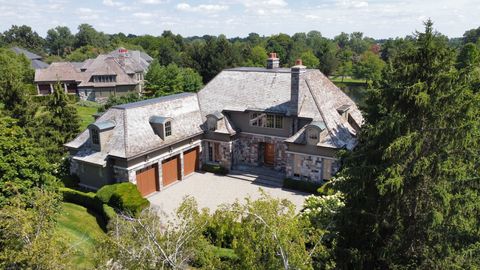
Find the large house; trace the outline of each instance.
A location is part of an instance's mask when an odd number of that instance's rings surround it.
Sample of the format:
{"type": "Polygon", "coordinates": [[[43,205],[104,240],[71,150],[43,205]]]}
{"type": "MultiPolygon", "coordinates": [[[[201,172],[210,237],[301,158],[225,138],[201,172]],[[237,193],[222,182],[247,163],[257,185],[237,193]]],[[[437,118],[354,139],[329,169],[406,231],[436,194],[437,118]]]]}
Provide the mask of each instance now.
{"type": "Polygon", "coordinates": [[[39,69],[43,69],[48,67],[49,66],[47,63],[43,62],[43,57],[24,49],[19,47],[12,47],[11,50],[15,52],[17,54],[21,54],[25,55],[30,62],[31,63],[31,67],[36,70],[39,69]]]}
{"type": "Polygon", "coordinates": [[[123,48],[121,48],[106,55],[102,54],[93,59],[89,59],[83,62],[54,62],[48,68],[36,70],[35,75],[35,82],[37,89],[39,95],[47,95],[53,92],[54,87],[58,82],[67,93],[79,95],[82,100],[102,101],[112,95],[124,95],[130,92],[142,92],[144,83],[144,77],[150,64],[153,59],[145,53],[138,51],[129,51],[123,48]]]}
{"type": "Polygon", "coordinates": [[[143,196],[158,191],[198,170],[202,164],[218,164],[226,168],[245,170],[261,167],[289,178],[310,181],[322,181],[330,178],[339,168],[336,156],[338,149],[353,149],[357,142],[356,136],[364,119],[355,103],[318,70],[306,69],[299,60],[293,68],[280,68],[278,58],[272,52],[265,68],[242,67],[224,70],[197,93],[184,93],[112,107],[77,137],[66,145],[71,155],[71,173],[79,177],[81,185],[94,189],[110,183],[126,181],[136,183],[143,196]]]}

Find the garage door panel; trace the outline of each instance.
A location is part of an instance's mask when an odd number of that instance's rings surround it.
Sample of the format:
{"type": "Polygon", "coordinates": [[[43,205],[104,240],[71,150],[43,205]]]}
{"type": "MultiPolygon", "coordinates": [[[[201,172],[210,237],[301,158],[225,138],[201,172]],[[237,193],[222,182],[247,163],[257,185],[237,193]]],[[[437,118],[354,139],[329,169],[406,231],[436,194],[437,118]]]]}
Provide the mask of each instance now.
{"type": "Polygon", "coordinates": [[[178,180],[180,175],[179,172],[179,164],[180,164],[178,155],[176,157],[168,159],[162,162],[162,176],[163,186],[166,186],[178,180]]]}
{"type": "Polygon", "coordinates": [[[154,192],[158,190],[158,169],[157,165],[152,165],[141,170],[137,171],[136,175],[137,187],[143,197],[154,192]]]}
{"type": "Polygon", "coordinates": [[[184,152],[184,175],[188,175],[198,170],[198,164],[199,158],[198,148],[195,148],[184,152]]]}

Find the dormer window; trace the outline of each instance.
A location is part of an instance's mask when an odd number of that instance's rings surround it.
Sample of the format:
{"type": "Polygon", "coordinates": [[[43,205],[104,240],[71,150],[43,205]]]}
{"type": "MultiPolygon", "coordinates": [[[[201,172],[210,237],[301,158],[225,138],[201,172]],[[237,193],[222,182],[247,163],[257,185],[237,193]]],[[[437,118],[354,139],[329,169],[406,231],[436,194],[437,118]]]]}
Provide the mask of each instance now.
{"type": "Polygon", "coordinates": [[[92,81],[95,83],[107,83],[116,82],[116,75],[95,75],[93,76],[92,77],[92,81]]]}
{"type": "Polygon", "coordinates": [[[172,118],[160,116],[154,116],[150,117],[149,122],[152,128],[154,133],[160,137],[161,139],[165,140],[166,138],[167,137],[172,135],[172,118]]]}
{"type": "Polygon", "coordinates": [[[218,121],[219,121],[224,118],[224,115],[221,113],[217,111],[215,112],[206,116],[207,120],[206,126],[207,124],[207,130],[213,132],[217,130],[218,126],[218,121]]]}
{"type": "Polygon", "coordinates": [[[172,132],[171,121],[167,121],[166,123],[165,121],[165,137],[171,136],[172,134],[172,132]]]}
{"type": "Polygon", "coordinates": [[[97,129],[91,129],[91,134],[92,144],[97,145],[101,144],[100,143],[99,133],[97,129]]]}
{"type": "Polygon", "coordinates": [[[348,120],[349,110],[351,106],[349,104],[345,104],[343,105],[338,108],[337,107],[337,112],[341,115],[344,120],[348,120]]]}
{"type": "Polygon", "coordinates": [[[320,141],[322,132],[326,129],[326,127],[324,123],[320,121],[316,121],[309,124],[306,128],[306,138],[307,144],[312,145],[317,145],[320,141]]]}

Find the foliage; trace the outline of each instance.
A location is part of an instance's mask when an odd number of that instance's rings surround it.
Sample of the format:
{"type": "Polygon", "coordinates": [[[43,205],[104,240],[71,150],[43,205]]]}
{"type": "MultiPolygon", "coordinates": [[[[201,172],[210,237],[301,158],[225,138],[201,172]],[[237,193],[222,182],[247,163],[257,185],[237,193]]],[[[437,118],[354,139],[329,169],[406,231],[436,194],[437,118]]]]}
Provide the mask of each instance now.
{"type": "Polygon", "coordinates": [[[307,68],[316,69],[319,67],[320,62],[318,58],[310,51],[305,51],[307,52],[303,52],[300,56],[300,60],[301,58],[304,66],[305,65],[307,68]]]}
{"type": "Polygon", "coordinates": [[[109,97],[106,103],[102,106],[98,108],[98,112],[103,112],[107,111],[110,107],[117,105],[119,105],[129,103],[140,101],[145,99],[145,97],[139,95],[138,93],[133,92],[125,95],[119,96],[115,96],[113,95],[109,97]]]}
{"type": "Polygon", "coordinates": [[[433,30],[432,23],[428,20],[424,33],[417,33],[412,45],[408,50],[402,51],[390,62],[377,89],[371,91],[365,112],[366,122],[360,135],[360,143],[353,152],[345,156],[343,174],[347,179],[339,183],[338,188],[344,195],[345,205],[337,219],[339,235],[336,252],[336,263],[339,268],[398,269],[416,268],[427,269],[477,268],[480,236],[478,214],[480,210],[478,186],[480,127],[479,115],[480,101],[477,90],[473,89],[468,71],[455,69],[455,52],[448,47],[446,39],[433,30]]]}
{"type": "MultiPolygon", "coordinates": [[[[99,106],[94,106],[90,105],[84,106],[82,105],[87,105],[83,102],[78,102],[75,107],[76,107],[80,120],[80,130],[85,130],[88,126],[89,125],[94,122],[94,115],[98,112],[99,108],[99,106]]],[[[94,104],[98,105],[98,102],[94,104]]]]}
{"type": "Polygon", "coordinates": [[[15,120],[7,117],[0,117],[0,206],[4,205],[7,199],[14,196],[23,194],[27,195],[32,188],[41,187],[50,190],[57,186],[57,180],[54,176],[54,166],[47,161],[46,154],[42,149],[38,148],[34,142],[21,127],[17,126],[15,120]]]}
{"type": "Polygon", "coordinates": [[[245,63],[243,64],[246,66],[259,67],[263,67],[266,65],[267,51],[262,46],[258,45],[251,49],[245,63]]]}
{"type": "Polygon", "coordinates": [[[204,171],[220,175],[224,175],[228,174],[229,170],[226,168],[222,166],[214,164],[203,164],[202,169],[204,171]]]}
{"type": "Polygon", "coordinates": [[[170,64],[167,66],[160,66],[158,62],[153,62],[150,67],[145,77],[147,82],[145,88],[155,96],[160,96],[177,93],[186,92],[197,92],[202,86],[202,80],[199,74],[189,68],[180,68],[175,64],[170,64]]]}
{"type": "Polygon", "coordinates": [[[365,78],[366,82],[371,81],[379,81],[381,77],[382,71],[385,66],[385,64],[375,53],[368,51],[361,55],[360,60],[353,70],[353,74],[355,78],[365,78]]]}
{"type": "Polygon", "coordinates": [[[0,226],[0,268],[5,269],[63,269],[67,268],[67,250],[64,244],[63,237],[55,232],[54,228],[55,224],[55,218],[58,211],[58,195],[54,192],[38,188],[32,188],[28,190],[28,196],[17,196],[10,198],[8,205],[3,205],[0,209],[0,217],[1,221],[0,226]]]}
{"type": "Polygon", "coordinates": [[[46,46],[48,50],[51,54],[55,54],[58,56],[63,56],[71,52],[74,44],[75,38],[68,27],[64,26],[58,26],[48,30],[46,38],[46,46]]]}
{"type": "Polygon", "coordinates": [[[107,204],[121,212],[125,214],[135,216],[139,215],[142,210],[149,206],[149,201],[141,196],[140,192],[138,191],[137,186],[131,183],[122,183],[107,185],[98,190],[96,196],[100,201],[107,204]]]}
{"type": "Polygon", "coordinates": [[[11,28],[3,32],[3,42],[8,43],[6,44],[14,45],[18,46],[22,48],[31,50],[37,53],[41,53],[43,51],[43,47],[46,41],[41,37],[27,25],[18,26],[16,25],[12,25],[11,28]]]}
{"type": "Polygon", "coordinates": [[[192,198],[187,198],[178,209],[174,216],[169,218],[153,209],[147,209],[137,218],[133,218],[126,216],[118,216],[113,225],[113,230],[109,233],[110,239],[102,248],[102,256],[99,263],[107,268],[124,269],[183,269],[195,259],[201,257],[204,263],[210,263],[214,260],[212,252],[208,252],[207,248],[208,244],[204,239],[201,234],[204,223],[205,214],[198,211],[196,203],[192,198]]]}
{"type": "Polygon", "coordinates": [[[85,46],[90,46],[98,48],[104,48],[108,47],[109,43],[109,37],[102,32],[100,32],[96,31],[91,25],[87,24],[82,24],[78,26],[78,31],[76,35],[75,36],[75,47],[78,48],[85,46]]]}
{"type": "Polygon", "coordinates": [[[71,52],[70,54],[66,55],[66,59],[67,61],[80,62],[84,61],[88,59],[97,57],[100,54],[104,52],[102,49],[97,48],[90,45],[86,45],[78,48],[71,52]]]}
{"type": "Polygon", "coordinates": [[[318,182],[302,180],[298,180],[289,178],[285,178],[283,182],[283,188],[311,193],[316,193],[319,187],[320,187],[324,184],[322,182],[318,182]]]}
{"type": "Polygon", "coordinates": [[[116,214],[113,208],[104,203],[97,197],[95,193],[89,191],[88,193],[68,188],[60,188],[60,191],[63,197],[63,201],[80,205],[98,214],[101,218],[101,222],[99,224],[103,230],[107,230],[108,226],[111,220],[115,218],[116,214]]]}

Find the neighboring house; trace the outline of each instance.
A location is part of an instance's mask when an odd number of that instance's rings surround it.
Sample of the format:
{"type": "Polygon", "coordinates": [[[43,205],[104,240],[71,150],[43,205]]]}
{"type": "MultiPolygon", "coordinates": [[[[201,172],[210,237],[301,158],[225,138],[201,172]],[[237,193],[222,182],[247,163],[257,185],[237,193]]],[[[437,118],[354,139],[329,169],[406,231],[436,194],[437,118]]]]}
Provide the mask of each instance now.
{"type": "Polygon", "coordinates": [[[36,70],[39,69],[43,69],[48,67],[49,66],[47,63],[43,62],[43,58],[40,56],[24,49],[17,47],[12,47],[11,49],[17,54],[23,54],[29,59],[31,63],[31,67],[36,70]]]}
{"type": "Polygon", "coordinates": [[[53,92],[53,88],[55,84],[60,83],[67,93],[79,95],[82,100],[103,101],[112,95],[124,95],[130,92],[143,92],[144,78],[149,66],[153,59],[146,54],[138,51],[129,51],[123,48],[121,48],[106,55],[100,55],[93,59],[89,59],[83,62],[54,62],[48,68],[35,71],[35,81],[39,95],[47,95],[53,92]]]}
{"type": "Polygon", "coordinates": [[[201,164],[218,164],[229,169],[248,170],[253,167],[261,166],[267,171],[295,179],[310,181],[321,181],[329,179],[339,168],[336,156],[339,149],[353,149],[357,142],[357,133],[363,121],[361,114],[355,103],[318,70],[308,69],[301,65],[301,60],[293,68],[279,68],[279,61],[275,54],[271,54],[266,68],[235,68],[222,71],[198,93],[185,93],[112,107],[93,124],[72,141],[66,144],[71,156],[71,173],[79,176],[81,185],[95,189],[109,183],[127,181],[136,183],[143,195],[161,190],[172,183],[185,177],[199,168],[201,164]]]}

